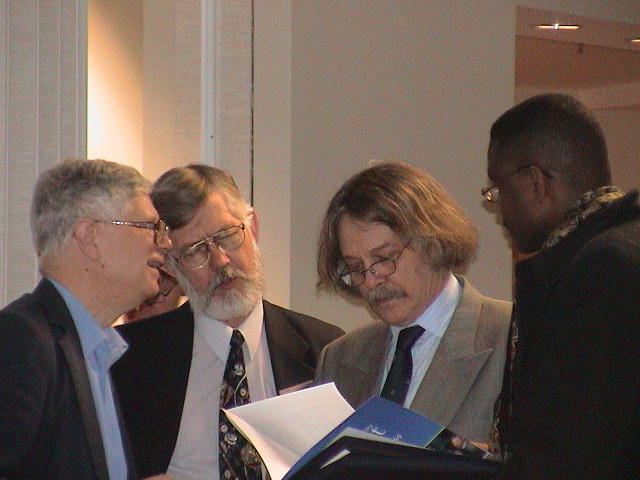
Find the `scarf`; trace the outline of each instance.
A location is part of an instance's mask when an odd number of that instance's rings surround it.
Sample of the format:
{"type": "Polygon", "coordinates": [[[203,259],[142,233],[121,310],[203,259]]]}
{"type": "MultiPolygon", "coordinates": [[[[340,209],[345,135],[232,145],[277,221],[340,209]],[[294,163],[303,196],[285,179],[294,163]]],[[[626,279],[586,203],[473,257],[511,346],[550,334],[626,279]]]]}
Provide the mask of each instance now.
{"type": "Polygon", "coordinates": [[[564,214],[562,223],[549,235],[542,248],[544,250],[550,248],[577,228],[587,218],[623,196],[623,192],[618,188],[614,186],[604,186],[594,190],[589,191],[582,195],[573,207],[564,214]]]}

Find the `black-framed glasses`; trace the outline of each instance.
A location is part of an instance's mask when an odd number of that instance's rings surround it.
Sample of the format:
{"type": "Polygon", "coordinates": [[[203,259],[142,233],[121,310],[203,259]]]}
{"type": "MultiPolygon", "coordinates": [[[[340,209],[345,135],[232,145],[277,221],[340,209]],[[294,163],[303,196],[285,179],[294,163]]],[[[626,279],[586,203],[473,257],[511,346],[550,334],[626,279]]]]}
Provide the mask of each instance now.
{"type": "Polygon", "coordinates": [[[372,264],[363,270],[356,270],[348,271],[340,275],[340,279],[347,287],[355,288],[364,285],[366,273],[369,273],[375,277],[387,277],[393,274],[396,270],[396,263],[402,254],[411,242],[409,240],[404,246],[396,255],[384,258],[372,264]]]}
{"type": "Polygon", "coordinates": [[[156,245],[162,247],[161,242],[170,242],[168,235],[169,233],[169,228],[163,220],[159,219],[156,223],[146,222],[129,221],[115,220],[95,220],[93,221],[117,225],[127,226],[132,227],[149,229],[154,231],[154,242],[156,245]]]}
{"type": "MultiPolygon", "coordinates": [[[[482,189],[481,190],[481,194],[487,201],[492,203],[496,203],[500,201],[500,190],[496,182],[490,186],[482,189]]],[[[512,172],[502,178],[499,182],[504,182],[509,178],[521,171],[528,168],[535,166],[543,173],[543,175],[549,178],[553,178],[553,175],[545,169],[533,163],[529,163],[531,164],[526,164],[516,169],[512,172]]]]}
{"type": "Polygon", "coordinates": [[[219,231],[209,237],[197,242],[183,250],[175,259],[179,263],[185,268],[189,270],[195,270],[203,267],[209,262],[211,245],[215,245],[219,249],[227,252],[235,250],[243,244],[245,239],[245,231],[246,227],[244,222],[237,226],[232,226],[219,231]]]}

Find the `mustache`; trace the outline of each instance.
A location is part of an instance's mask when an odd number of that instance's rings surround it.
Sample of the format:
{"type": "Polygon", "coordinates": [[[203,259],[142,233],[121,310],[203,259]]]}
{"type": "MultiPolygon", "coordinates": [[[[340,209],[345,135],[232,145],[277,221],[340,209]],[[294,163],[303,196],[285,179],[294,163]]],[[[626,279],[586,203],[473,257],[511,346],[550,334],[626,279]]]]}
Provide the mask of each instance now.
{"type": "Polygon", "coordinates": [[[249,279],[249,276],[237,269],[228,265],[227,265],[218,269],[215,276],[210,280],[207,290],[209,295],[213,295],[216,289],[223,283],[229,281],[233,279],[249,279]]]}
{"type": "Polygon", "coordinates": [[[392,288],[387,285],[381,284],[369,291],[366,297],[367,302],[371,304],[377,301],[390,299],[395,298],[401,298],[405,296],[404,292],[401,290],[396,288],[392,288]]]}

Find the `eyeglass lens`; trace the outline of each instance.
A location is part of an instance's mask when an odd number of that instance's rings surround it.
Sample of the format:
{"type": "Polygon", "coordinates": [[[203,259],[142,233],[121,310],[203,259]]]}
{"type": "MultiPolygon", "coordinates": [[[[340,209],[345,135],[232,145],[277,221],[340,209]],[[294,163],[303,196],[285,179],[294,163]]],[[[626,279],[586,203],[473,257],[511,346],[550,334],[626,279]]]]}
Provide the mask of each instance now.
{"type": "Polygon", "coordinates": [[[218,248],[225,251],[232,251],[240,247],[243,243],[245,239],[245,224],[238,226],[230,227],[208,238],[197,243],[186,250],[177,260],[186,268],[194,270],[200,268],[208,263],[210,256],[210,247],[213,243],[218,248]]]}

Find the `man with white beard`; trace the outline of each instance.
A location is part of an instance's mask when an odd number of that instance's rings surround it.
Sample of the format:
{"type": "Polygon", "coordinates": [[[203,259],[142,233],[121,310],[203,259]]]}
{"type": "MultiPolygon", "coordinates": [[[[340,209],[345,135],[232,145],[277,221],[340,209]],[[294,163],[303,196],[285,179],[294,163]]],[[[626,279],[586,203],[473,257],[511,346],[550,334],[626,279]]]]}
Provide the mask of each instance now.
{"type": "Polygon", "coordinates": [[[161,315],[122,326],[119,331],[129,344],[129,351],[112,370],[140,478],[163,474],[173,479],[260,479],[263,475],[259,457],[219,413],[219,409],[267,398],[299,388],[312,381],[318,356],[323,347],[343,333],[339,328],[316,319],[273,305],[262,298],[264,285],[263,270],[257,245],[258,229],[256,213],[243,199],[232,177],[226,171],[200,164],[170,169],[156,181],[151,197],[156,208],[169,227],[173,246],[165,265],[177,278],[189,301],[179,308],[161,315]],[[227,375],[237,376],[237,383],[227,375]]]}

